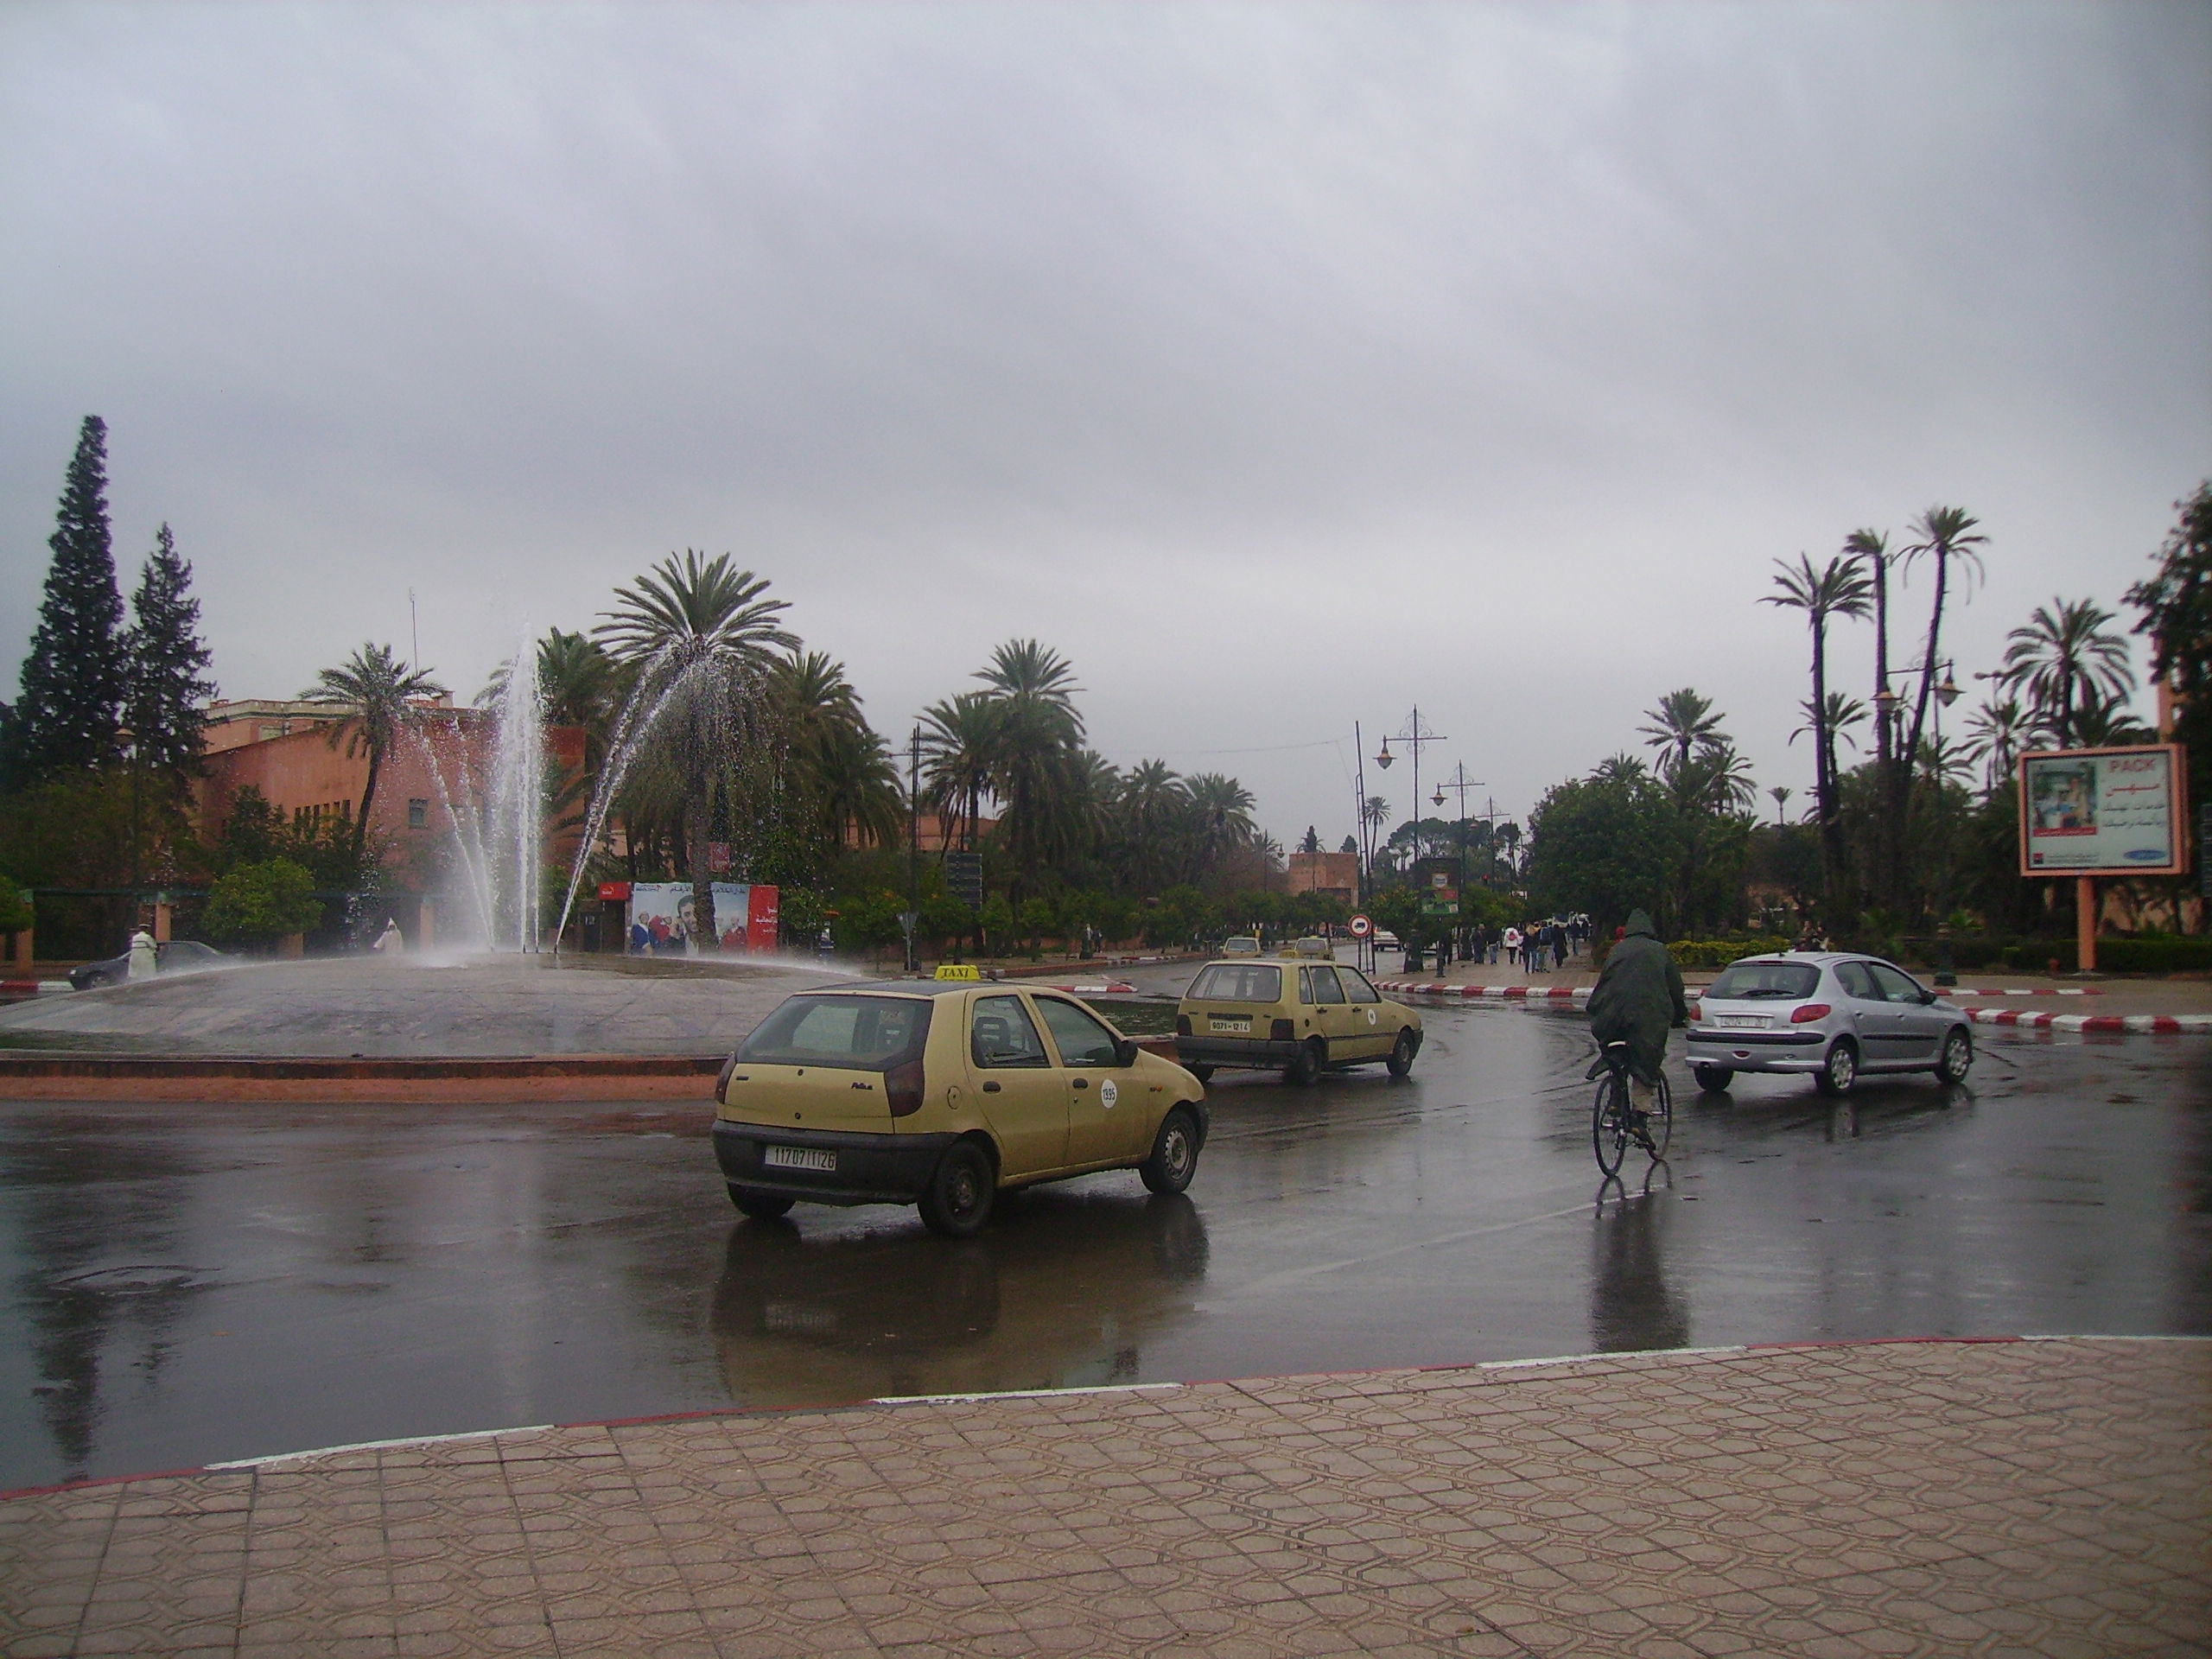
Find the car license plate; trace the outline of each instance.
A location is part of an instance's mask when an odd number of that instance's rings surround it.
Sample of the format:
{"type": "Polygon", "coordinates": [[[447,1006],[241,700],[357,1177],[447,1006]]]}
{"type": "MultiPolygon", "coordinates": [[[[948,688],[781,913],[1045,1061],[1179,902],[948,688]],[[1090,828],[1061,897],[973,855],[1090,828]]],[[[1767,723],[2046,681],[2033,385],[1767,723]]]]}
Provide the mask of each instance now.
{"type": "Polygon", "coordinates": [[[1717,1016],[1716,1022],[1719,1027],[1742,1029],[1766,1027],[1769,1022],[1767,1016],[1747,1014],[1723,1014],[1717,1016]]]}
{"type": "Polygon", "coordinates": [[[835,1173],[836,1167],[836,1154],[832,1150],[772,1145],[764,1149],[763,1164],[769,1166],[835,1173]]]}
{"type": "Polygon", "coordinates": [[[1209,1020],[1209,1028],[1211,1032],[1249,1034],[1252,1028],[1250,1018],[1230,1018],[1211,1017],[1209,1020]]]}

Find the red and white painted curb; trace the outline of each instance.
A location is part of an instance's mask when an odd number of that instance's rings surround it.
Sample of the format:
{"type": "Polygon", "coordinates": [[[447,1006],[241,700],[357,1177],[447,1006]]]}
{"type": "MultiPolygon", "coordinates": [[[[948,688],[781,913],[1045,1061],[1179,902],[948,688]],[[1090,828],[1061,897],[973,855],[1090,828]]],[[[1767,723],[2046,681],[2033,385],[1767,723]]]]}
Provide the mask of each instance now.
{"type": "MultiPolygon", "coordinates": [[[[1974,1023],[2074,1033],[2176,1034],[2188,1033],[2212,1033],[2212,1014],[2170,1015],[2073,1014],[2009,1008],[1977,1007],[1962,1010],[1974,1023]]],[[[1447,999],[1528,1001],[1557,1004],[1587,1000],[1591,987],[1484,986],[1398,980],[1376,982],[1385,993],[1447,999]]],[[[2056,990],[1982,990],[1961,988],[1945,993],[1947,998],[2043,995],[2105,995],[2103,991],[2086,988],[2056,990]]]]}
{"type": "Polygon", "coordinates": [[[1376,982],[1377,988],[1383,992],[1468,999],[1558,1001],[1587,999],[1592,988],[1586,986],[1486,986],[1395,980],[1376,982]]]}
{"type": "Polygon", "coordinates": [[[1977,1024],[2036,1028],[2072,1033],[2212,1033],[2212,1014],[2171,1015],[2076,1015],[2012,1009],[1976,1008],[1966,1011],[1969,1019],[1977,1024]]]}

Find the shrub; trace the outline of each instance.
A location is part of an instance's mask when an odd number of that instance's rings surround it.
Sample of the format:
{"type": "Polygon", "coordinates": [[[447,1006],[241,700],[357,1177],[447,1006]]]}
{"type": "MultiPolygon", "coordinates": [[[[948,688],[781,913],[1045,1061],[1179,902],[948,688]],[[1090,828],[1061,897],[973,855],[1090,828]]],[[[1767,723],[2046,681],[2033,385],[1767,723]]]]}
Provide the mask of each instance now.
{"type": "Polygon", "coordinates": [[[1771,954],[1790,949],[1790,940],[1777,937],[1755,938],[1738,939],[1700,940],[1677,940],[1667,945],[1669,953],[1680,967],[1698,969],[1721,968],[1743,957],[1771,954]]]}
{"type": "Polygon", "coordinates": [[[313,895],[313,878],[306,868],[290,859],[276,858],[263,862],[243,864],[215,881],[203,916],[203,927],[214,939],[264,944],[289,934],[305,932],[321,923],[323,906],[313,895]]]}

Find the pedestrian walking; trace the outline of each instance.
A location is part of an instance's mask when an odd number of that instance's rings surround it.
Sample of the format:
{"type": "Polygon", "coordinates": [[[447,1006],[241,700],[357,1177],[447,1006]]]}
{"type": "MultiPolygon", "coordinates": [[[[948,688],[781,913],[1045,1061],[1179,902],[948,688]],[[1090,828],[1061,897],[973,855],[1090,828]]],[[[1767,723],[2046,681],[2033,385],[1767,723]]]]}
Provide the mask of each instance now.
{"type": "Polygon", "coordinates": [[[1517,926],[1509,925],[1504,931],[1503,940],[1508,964],[1518,967],[1521,960],[1521,951],[1523,941],[1521,931],[1517,926]]]}
{"type": "Polygon", "coordinates": [[[389,957],[397,957],[404,954],[404,940],[394,920],[388,918],[382,931],[371,946],[372,952],[389,957]]]}
{"type": "Polygon", "coordinates": [[[142,928],[133,933],[129,943],[129,958],[126,978],[132,981],[154,978],[158,969],[158,950],[156,943],[151,935],[142,928]]]}

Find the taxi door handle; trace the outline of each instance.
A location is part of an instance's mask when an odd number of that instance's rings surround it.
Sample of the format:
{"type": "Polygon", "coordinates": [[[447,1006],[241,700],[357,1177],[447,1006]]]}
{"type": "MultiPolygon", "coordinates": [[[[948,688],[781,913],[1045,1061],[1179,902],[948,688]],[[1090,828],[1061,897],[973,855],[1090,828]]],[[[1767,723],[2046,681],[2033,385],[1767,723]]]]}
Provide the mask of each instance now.
{"type": "Polygon", "coordinates": [[[982,1092],[993,1093],[1001,1091],[1001,1084],[995,1081],[986,1081],[981,1085],[982,1092]]]}
{"type": "Polygon", "coordinates": [[[1077,1089],[1089,1089],[1090,1081],[1085,1077],[1079,1077],[1073,1079],[1072,1086],[1077,1089]]]}

